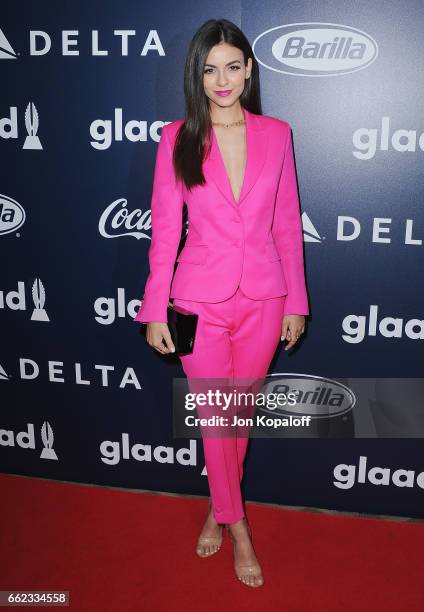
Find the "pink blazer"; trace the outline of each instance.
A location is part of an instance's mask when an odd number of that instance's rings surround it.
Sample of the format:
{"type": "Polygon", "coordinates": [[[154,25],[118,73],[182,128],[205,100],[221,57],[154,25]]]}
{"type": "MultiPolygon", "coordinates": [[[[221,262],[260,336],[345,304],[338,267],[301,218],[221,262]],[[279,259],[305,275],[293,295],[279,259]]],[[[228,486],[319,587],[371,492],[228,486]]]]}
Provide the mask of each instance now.
{"type": "Polygon", "coordinates": [[[202,167],[207,184],[194,187],[190,193],[181,181],[176,182],[172,164],[172,152],[177,130],[184,120],[179,119],[164,126],[157,152],[151,205],[152,237],[148,255],[150,268],[141,305],[134,320],[138,322],[167,322],[167,307],[170,296],[193,301],[220,302],[232,296],[239,286],[248,297],[259,300],[286,295],[284,314],[309,314],[304,272],[303,239],[290,127],[289,123],[270,116],[254,114],[242,107],[246,122],[246,137],[247,153],[244,180],[239,200],[235,201],[214,131],[211,151],[202,167]],[[185,201],[188,211],[188,232],[186,242],[177,259],[178,264],[174,275],[174,266],[182,230],[182,208],[185,201]]]}

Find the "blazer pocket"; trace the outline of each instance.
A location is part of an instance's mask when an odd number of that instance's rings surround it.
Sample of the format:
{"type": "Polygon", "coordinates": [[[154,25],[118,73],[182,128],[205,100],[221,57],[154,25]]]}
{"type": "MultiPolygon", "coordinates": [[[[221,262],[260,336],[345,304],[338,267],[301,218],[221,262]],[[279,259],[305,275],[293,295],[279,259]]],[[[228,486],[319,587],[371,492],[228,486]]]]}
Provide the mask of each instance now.
{"type": "Polygon", "coordinates": [[[281,259],[274,242],[268,242],[266,245],[266,251],[269,261],[277,261],[281,259]]]}
{"type": "Polygon", "coordinates": [[[178,262],[188,263],[195,264],[204,264],[206,260],[208,249],[208,245],[185,245],[176,260],[178,262]]]}

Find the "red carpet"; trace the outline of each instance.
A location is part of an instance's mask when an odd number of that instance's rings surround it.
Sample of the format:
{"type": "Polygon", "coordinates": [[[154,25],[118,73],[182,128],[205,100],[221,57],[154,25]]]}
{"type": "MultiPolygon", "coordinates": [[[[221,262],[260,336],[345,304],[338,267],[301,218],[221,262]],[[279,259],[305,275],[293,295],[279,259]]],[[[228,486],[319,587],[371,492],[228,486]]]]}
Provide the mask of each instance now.
{"type": "Polygon", "coordinates": [[[233,576],[231,544],[226,536],[221,550],[211,558],[199,559],[193,550],[206,513],[207,500],[115,490],[14,476],[0,475],[1,499],[1,551],[0,590],[37,589],[70,590],[71,610],[84,611],[215,611],[266,611],[309,612],[424,611],[423,568],[424,524],[288,510],[248,503],[247,507],[256,551],[264,570],[265,586],[255,589],[245,586],[233,576]]]}

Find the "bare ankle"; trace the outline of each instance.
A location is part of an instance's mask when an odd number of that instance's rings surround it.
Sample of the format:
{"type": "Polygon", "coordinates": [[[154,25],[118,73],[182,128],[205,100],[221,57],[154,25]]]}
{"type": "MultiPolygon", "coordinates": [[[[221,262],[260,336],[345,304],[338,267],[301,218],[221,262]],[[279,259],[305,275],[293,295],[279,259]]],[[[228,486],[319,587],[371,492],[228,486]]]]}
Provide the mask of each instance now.
{"type": "Polygon", "coordinates": [[[238,535],[248,533],[249,531],[248,525],[246,519],[246,517],[241,517],[243,518],[235,522],[231,523],[228,524],[227,527],[234,535],[238,535]]]}

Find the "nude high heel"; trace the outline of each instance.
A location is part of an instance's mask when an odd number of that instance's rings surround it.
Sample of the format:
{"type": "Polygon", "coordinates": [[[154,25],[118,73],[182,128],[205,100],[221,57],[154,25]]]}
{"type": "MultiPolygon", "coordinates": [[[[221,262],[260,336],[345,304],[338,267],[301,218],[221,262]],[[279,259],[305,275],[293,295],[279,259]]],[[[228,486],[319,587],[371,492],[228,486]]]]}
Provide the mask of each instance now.
{"type": "MultiPolygon", "coordinates": [[[[216,537],[208,536],[199,536],[196,548],[196,552],[199,557],[204,558],[209,557],[216,553],[220,550],[222,544],[223,536],[223,529],[221,526],[221,535],[216,537]]],[[[211,504],[209,500],[208,507],[210,513],[211,508],[211,504]]]]}
{"type": "MultiPolygon", "coordinates": [[[[258,563],[246,565],[242,565],[235,563],[234,568],[237,578],[246,585],[252,587],[258,587],[263,586],[264,580],[261,567],[258,563]],[[251,577],[254,577],[254,581],[252,585],[248,579],[251,577]]],[[[232,534],[228,524],[227,523],[226,528],[231,541],[235,546],[236,540],[232,534]]],[[[252,534],[250,526],[247,522],[246,518],[244,516],[244,521],[246,525],[250,539],[252,540],[252,534]]],[[[252,544],[253,547],[253,541],[252,544]]]]}

